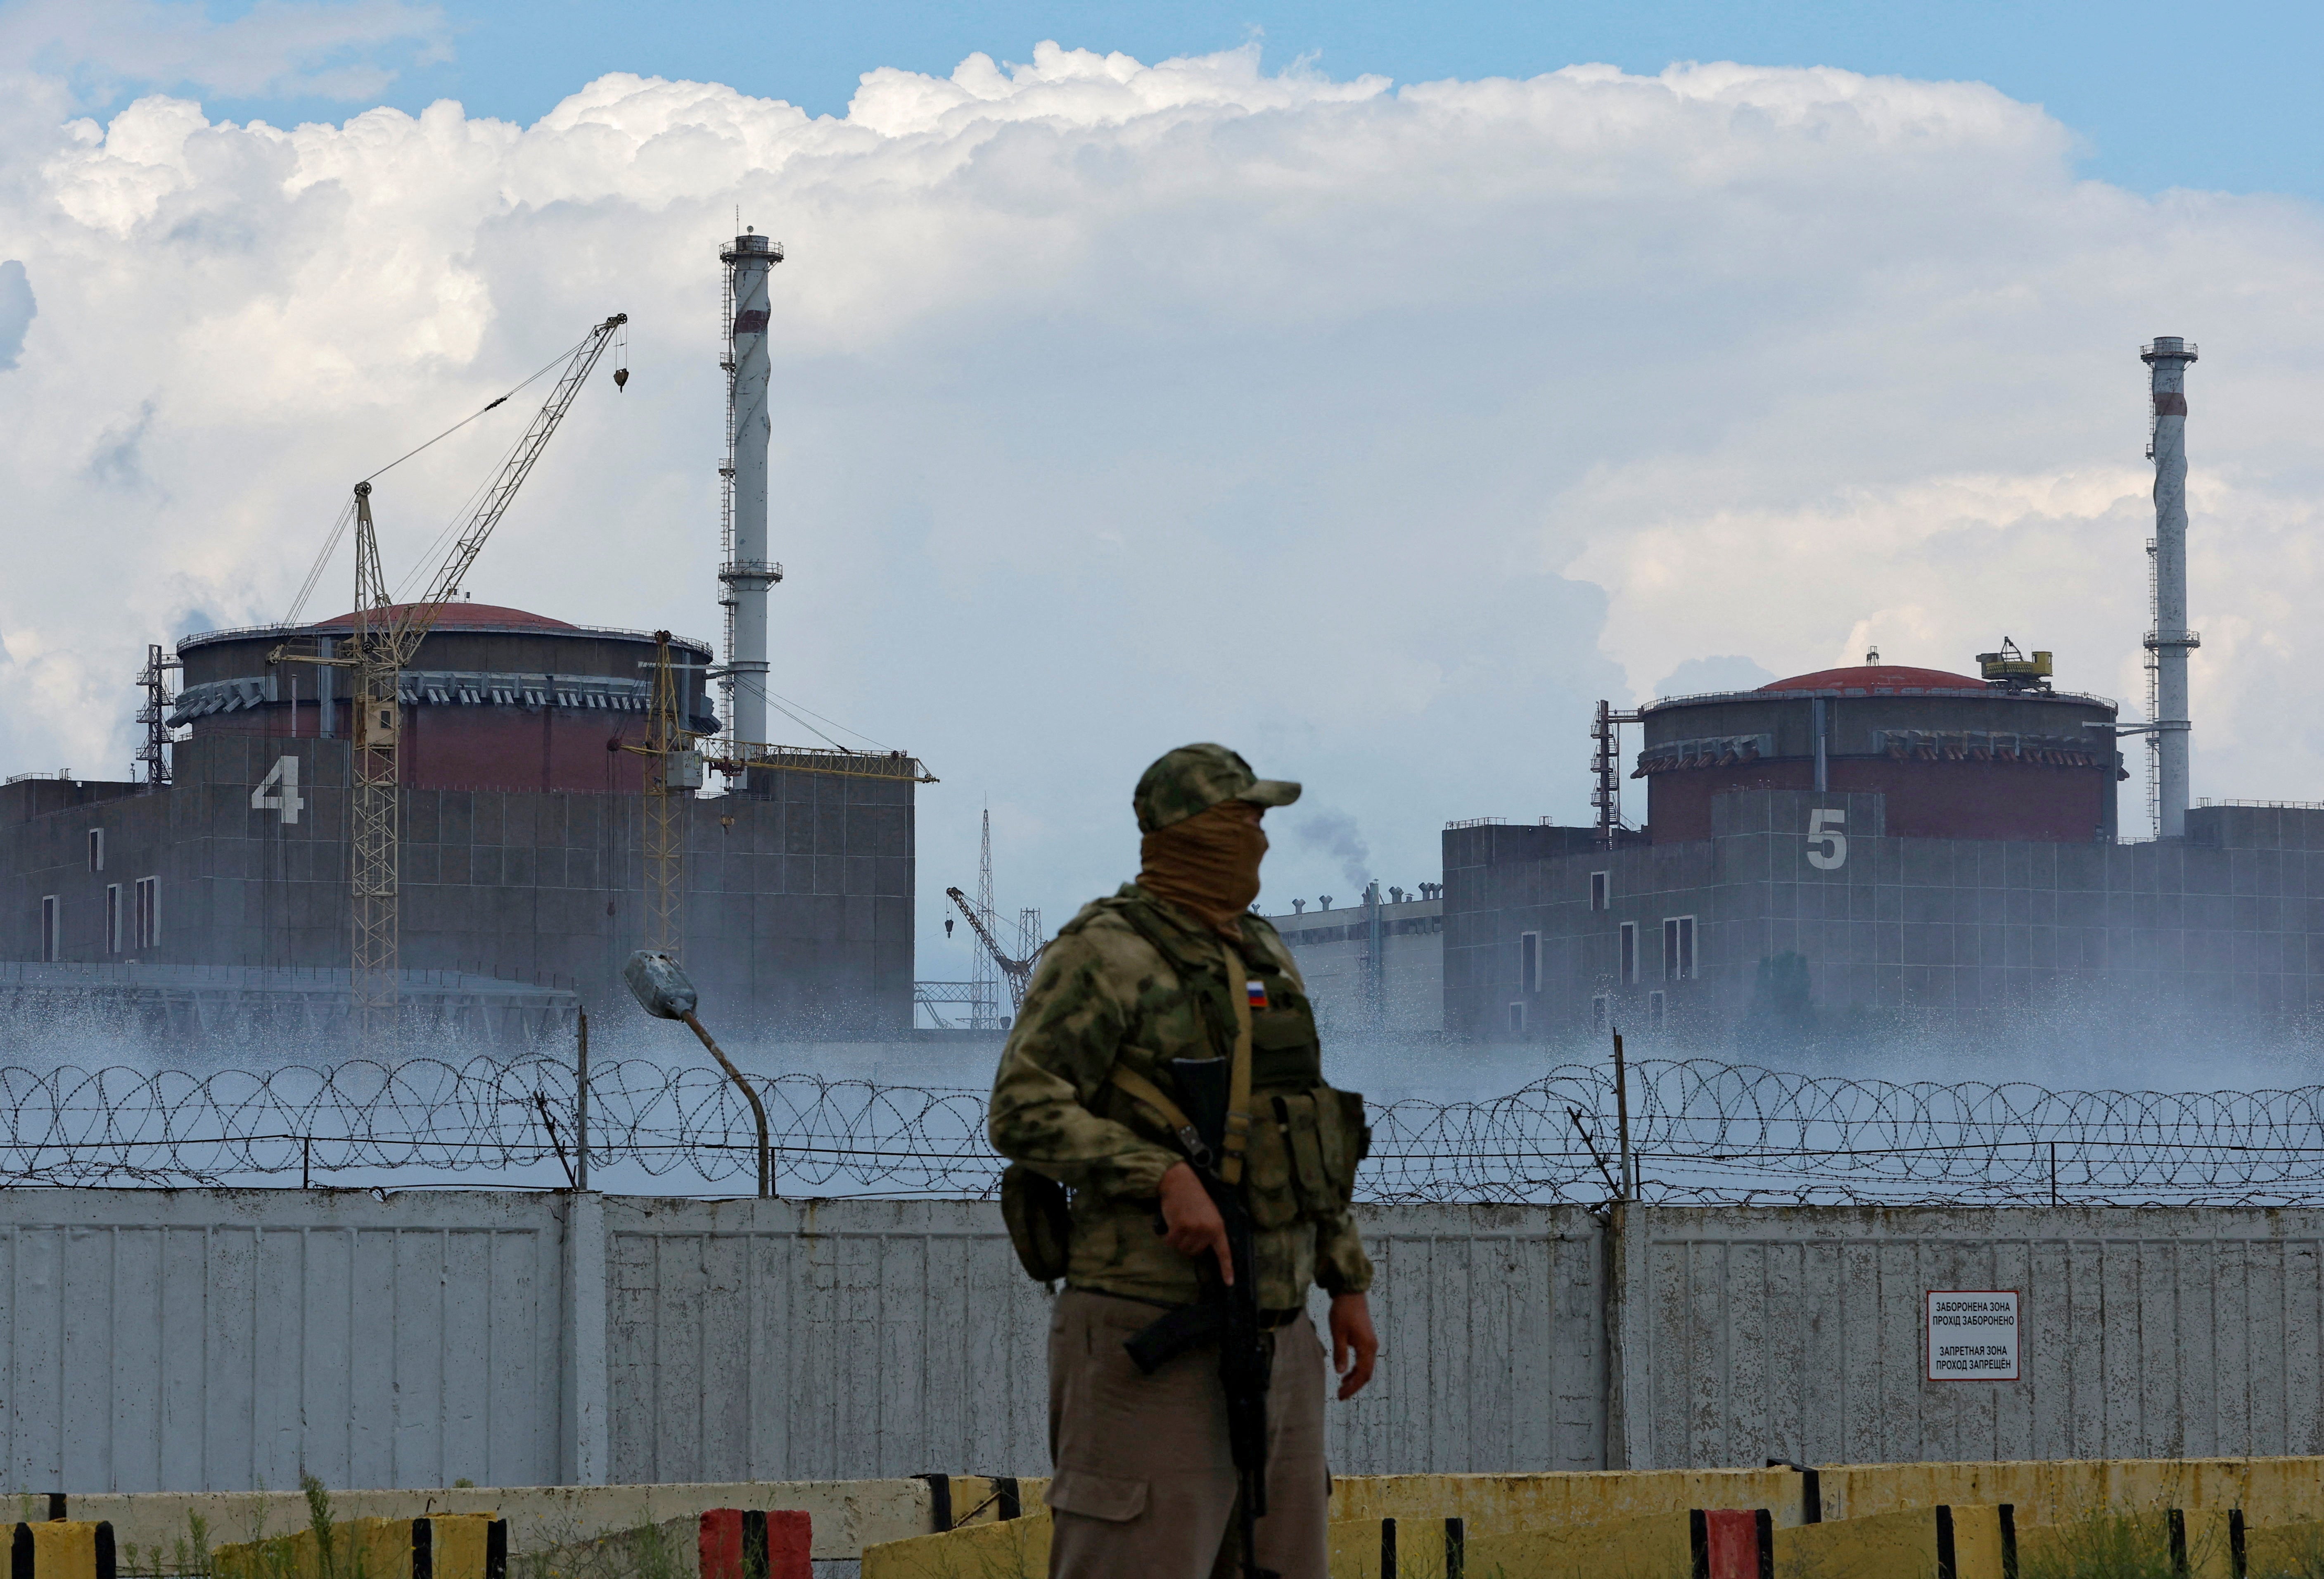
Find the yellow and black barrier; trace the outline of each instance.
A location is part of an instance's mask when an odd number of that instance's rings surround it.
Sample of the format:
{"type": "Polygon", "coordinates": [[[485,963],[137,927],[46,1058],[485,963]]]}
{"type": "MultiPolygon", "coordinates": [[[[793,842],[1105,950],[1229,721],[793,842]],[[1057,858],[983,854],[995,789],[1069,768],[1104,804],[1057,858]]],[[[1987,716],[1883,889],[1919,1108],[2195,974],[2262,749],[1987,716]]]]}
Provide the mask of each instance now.
{"type": "Polygon", "coordinates": [[[212,1579],[506,1579],[508,1561],[507,1525],[494,1514],[465,1514],[402,1519],[363,1518],[343,1520],[331,1528],[328,1552],[315,1528],[218,1548],[211,1555],[212,1579]]]}
{"type": "MultiPolygon", "coordinates": [[[[1697,1510],[1471,1536],[1464,1543],[1460,1569],[1468,1574],[1538,1576],[1546,1579],[1774,1579],[1774,1519],[1768,1509],[1697,1510]]],[[[1408,1579],[1383,1562],[1378,1579],[1408,1579]]]]}
{"type": "MultiPolygon", "coordinates": [[[[2324,1456],[2251,1459],[1971,1462],[1733,1470],[1597,1472],[1334,1478],[1330,1504],[1331,1579],[1435,1579],[1460,1572],[1467,1579],[1563,1574],[1580,1565],[1600,1579],[1633,1572],[1656,1579],[1755,1563],[1772,1546],[1774,1579],[2012,1579],[2021,1556],[2028,1575],[2079,1560],[2097,1544],[2134,1540],[2137,1568],[2202,1579],[2318,1579],[2324,1574],[2324,1456]],[[1766,1513],[1764,1547],[1726,1519],[1715,1542],[1708,1511],[1702,1553],[1698,1558],[1688,1510],[1726,1509],[1766,1513]]],[[[863,1579],[982,1579],[991,1573],[1046,1570],[1051,1524],[1036,1480],[1021,1482],[1021,1519],[864,1546],[863,1579]]]]}
{"type": "Polygon", "coordinates": [[[1960,1506],[1941,1505],[1775,1530],[1774,1565],[1778,1575],[1794,1573],[1859,1579],[2019,1579],[2018,1534],[2012,1505],[1960,1506]]]}
{"type": "Polygon", "coordinates": [[[109,1521],[88,1522],[53,1519],[37,1522],[18,1522],[12,1527],[10,1579],[115,1579],[116,1568],[113,1529],[109,1521]]]}

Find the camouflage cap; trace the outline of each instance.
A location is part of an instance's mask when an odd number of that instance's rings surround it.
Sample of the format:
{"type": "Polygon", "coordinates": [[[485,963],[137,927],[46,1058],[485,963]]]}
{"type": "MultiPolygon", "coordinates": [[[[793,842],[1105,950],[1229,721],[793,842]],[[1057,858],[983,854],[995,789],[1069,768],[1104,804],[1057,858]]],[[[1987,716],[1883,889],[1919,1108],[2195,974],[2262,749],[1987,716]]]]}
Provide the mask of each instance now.
{"type": "Polygon", "coordinates": [[[1156,761],[1143,773],[1132,798],[1140,833],[1151,834],[1229,799],[1240,799],[1265,807],[1288,806],[1299,798],[1302,786],[1293,781],[1259,780],[1244,759],[1231,750],[1214,743],[1195,743],[1175,749],[1156,761]]]}

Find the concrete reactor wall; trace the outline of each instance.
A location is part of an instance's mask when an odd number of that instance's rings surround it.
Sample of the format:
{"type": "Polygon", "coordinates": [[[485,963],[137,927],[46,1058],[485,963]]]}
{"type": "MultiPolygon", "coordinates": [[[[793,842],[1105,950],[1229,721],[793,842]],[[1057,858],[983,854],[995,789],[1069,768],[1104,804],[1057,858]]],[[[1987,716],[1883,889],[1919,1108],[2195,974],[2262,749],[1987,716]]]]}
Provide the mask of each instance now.
{"type": "MultiPolygon", "coordinates": [[[[175,782],[156,790],[29,780],[0,790],[0,957],[28,961],[345,968],[349,950],[347,742],[211,731],[177,747],[175,782]]],[[[686,801],[686,960],[712,1010],[738,1032],[774,1029],[808,1035],[898,1033],[911,1025],[914,882],[913,780],[754,769],[751,793],[686,801]]],[[[639,797],[569,791],[413,789],[401,792],[401,965],[408,969],[454,971],[571,988],[588,1007],[624,1000],[617,969],[644,932],[639,797]]]]}
{"type": "Polygon", "coordinates": [[[2218,807],[2190,811],[2186,839],[2135,845],[1897,837],[1878,795],[1754,790],[1719,796],[1711,837],[1674,843],[1628,836],[1609,849],[1581,830],[1491,826],[1445,831],[1447,1030],[1492,1039],[1564,1036],[1610,1023],[1677,1042],[1722,1043],[1751,1011],[1764,974],[1794,957],[1817,1013],[1868,1010],[1950,1018],[2016,1007],[2083,1004],[2093,1016],[2153,1001],[2222,1017],[2292,1019],[2324,1006],[2324,812],[2218,807]]]}

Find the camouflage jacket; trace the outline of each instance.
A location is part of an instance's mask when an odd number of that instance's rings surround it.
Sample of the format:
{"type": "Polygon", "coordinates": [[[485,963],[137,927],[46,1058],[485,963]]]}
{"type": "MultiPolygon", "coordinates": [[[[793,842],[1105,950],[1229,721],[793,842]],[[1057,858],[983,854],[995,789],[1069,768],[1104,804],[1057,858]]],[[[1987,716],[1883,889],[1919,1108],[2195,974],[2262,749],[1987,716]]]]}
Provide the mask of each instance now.
{"type": "Polygon", "coordinates": [[[997,1151],[1056,1179],[1073,1191],[1069,1287],[1176,1305],[1200,1297],[1195,1265],[1160,1237],[1157,1196],[1163,1173],[1185,1158],[1160,1115],[1109,1082],[1118,1060],[1168,1094],[1170,1059],[1231,1055],[1234,1034],[1231,991],[1252,993],[1254,1131],[1244,1192],[1253,1214],[1260,1306],[1281,1311],[1303,1307],[1311,1280],[1333,1294],[1368,1290],[1372,1271],[1346,1203],[1365,1143],[1360,1099],[1325,1087],[1312,1012],[1295,962],[1270,924],[1247,915],[1233,981],[1225,941],[1178,909],[1128,883],[1114,897],[1087,905],[1044,951],[1001,1057],[991,1096],[988,1133],[997,1151]]]}

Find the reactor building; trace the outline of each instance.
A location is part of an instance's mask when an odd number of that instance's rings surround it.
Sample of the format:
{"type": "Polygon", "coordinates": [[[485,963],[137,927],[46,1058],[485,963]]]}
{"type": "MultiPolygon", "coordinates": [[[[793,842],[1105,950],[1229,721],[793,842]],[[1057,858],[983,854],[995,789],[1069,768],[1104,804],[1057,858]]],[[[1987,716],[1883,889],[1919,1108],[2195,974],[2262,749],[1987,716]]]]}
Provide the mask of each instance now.
{"type": "MultiPolygon", "coordinates": [[[[728,617],[724,661],[703,641],[574,624],[536,613],[461,601],[445,604],[396,679],[394,730],[400,996],[417,1014],[500,1036],[535,1034],[574,1009],[624,1001],[620,965],[646,942],[676,946],[712,1014],[736,1033],[846,1039],[903,1033],[912,1025],[915,790],[929,778],[908,754],[768,743],[768,592],[782,574],[767,558],[768,273],[782,251],[753,232],[726,249],[728,420],[721,602],[728,617]],[[726,794],[695,794],[704,765],[726,775],[726,794]],[[708,691],[724,685],[727,719],[708,691]],[[656,807],[656,785],[681,786],[656,807]]],[[[356,729],[348,669],[309,660],[348,651],[355,615],[327,621],[186,634],[171,664],[153,647],[143,677],[147,742],[137,777],[118,782],[26,773],[0,785],[0,999],[78,992],[125,1000],[175,1030],[234,1016],[312,1032],[344,1016],[351,974],[356,729]]]]}
{"type": "Polygon", "coordinates": [[[2012,647],[1978,655],[1976,674],[1866,661],[1741,691],[1663,698],[1624,715],[1601,703],[1596,727],[1594,824],[1577,827],[1473,819],[1443,829],[1443,965],[1446,1030],[1490,1039],[1563,1038],[1607,1026],[1708,1045],[1757,1023],[1773,1030],[1858,1020],[1906,1026],[2031,1008],[2081,1007],[2100,1017],[2143,1000],[2212,1018],[2299,1023],[2324,1004],[2324,808],[2270,803],[2189,803],[2186,657],[2200,639],[2186,628],[2184,377],[2196,346],[2167,337],[2143,349],[2151,372],[2155,517],[2148,718],[2126,723],[2110,700],[2055,688],[2051,654],[2012,647]],[[2117,816],[2123,741],[2144,738],[2153,758],[2148,826],[2128,837],[2117,816]],[[1625,819],[1619,740],[1626,726],[1639,732],[1628,779],[1644,781],[1644,818],[1625,819]]]}
{"type": "MultiPolygon", "coordinates": [[[[166,718],[187,728],[164,782],[104,782],[30,775],[0,787],[0,855],[12,890],[0,949],[9,960],[74,969],[18,972],[20,983],[228,998],[253,1012],[270,991],[312,998],[317,973],[346,972],[349,944],[349,705],[326,667],[266,663],[276,644],[332,641],[345,619],[312,626],[207,633],[179,642],[186,679],[166,718]]],[[[621,1002],[620,965],[644,936],[643,743],[656,646],[652,634],[580,626],[519,611],[468,604],[437,624],[402,679],[401,951],[406,995],[426,1015],[439,1000],[504,1035],[569,1003],[621,1002]]],[[[788,750],[756,754],[746,783],[716,799],[683,798],[683,958],[703,993],[737,1028],[835,1038],[903,1031],[912,1020],[913,797],[923,771],[909,757],[788,750]]],[[[676,640],[689,728],[708,734],[717,727],[703,689],[708,643],[676,640]]]]}

